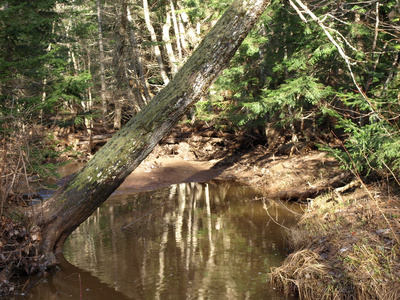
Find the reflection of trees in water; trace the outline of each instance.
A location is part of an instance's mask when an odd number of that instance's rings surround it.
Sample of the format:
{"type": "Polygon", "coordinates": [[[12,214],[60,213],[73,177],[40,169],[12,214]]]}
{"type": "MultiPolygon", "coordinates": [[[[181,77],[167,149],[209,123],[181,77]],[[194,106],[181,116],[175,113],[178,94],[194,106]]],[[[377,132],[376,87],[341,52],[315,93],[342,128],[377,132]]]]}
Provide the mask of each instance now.
{"type": "MultiPolygon", "coordinates": [[[[67,262],[63,257],[57,257],[60,261],[60,267],[52,270],[52,275],[32,286],[32,288],[28,290],[28,294],[20,296],[16,295],[10,298],[23,300],[28,299],[39,299],[43,300],[82,299],[88,300],[109,299],[115,299],[122,300],[129,299],[129,297],[116,289],[101,282],[97,277],[93,276],[90,272],[84,271],[67,262]]],[[[31,282],[30,277],[25,284],[27,288],[31,282]]]]}
{"type": "MultiPolygon", "coordinates": [[[[268,223],[268,215],[263,211],[262,202],[253,200],[258,196],[252,189],[226,184],[212,184],[186,183],[172,186],[158,191],[129,195],[114,196],[107,202],[72,235],[66,247],[68,259],[74,264],[91,271],[102,279],[130,296],[147,297],[151,299],[186,299],[190,295],[194,298],[217,298],[241,299],[255,293],[257,289],[265,291],[265,283],[257,278],[269,271],[270,266],[278,263],[283,257],[282,250],[284,246],[279,226],[272,222],[268,223]],[[78,255],[77,249],[82,249],[78,255]]],[[[285,219],[286,227],[294,222],[280,206],[271,206],[268,211],[276,219],[285,219]]]]}

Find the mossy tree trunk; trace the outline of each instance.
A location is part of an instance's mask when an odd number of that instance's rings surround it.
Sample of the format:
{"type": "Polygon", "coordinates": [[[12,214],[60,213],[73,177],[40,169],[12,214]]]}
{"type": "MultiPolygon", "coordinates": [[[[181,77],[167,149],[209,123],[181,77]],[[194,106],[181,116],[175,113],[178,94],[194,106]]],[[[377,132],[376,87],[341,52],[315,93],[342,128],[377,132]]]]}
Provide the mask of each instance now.
{"type": "Polygon", "coordinates": [[[103,203],[118,187],[129,174],[144,160],[157,144],[185,114],[188,108],[201,98],[220,73],[227,65],[241,43],[267,6],[270,0],[235,0],[186,63],[167,86],[146,106],[117,133],[87,164],[84,168],[74,175],[72,179],[52,197],[36,208],[35,215],[38,223],[42,230],[42,237],[40,253],[47,259],[43,262],[49,265],[56,263],[55,254],[61,250],[65,239],[103,203]]]}

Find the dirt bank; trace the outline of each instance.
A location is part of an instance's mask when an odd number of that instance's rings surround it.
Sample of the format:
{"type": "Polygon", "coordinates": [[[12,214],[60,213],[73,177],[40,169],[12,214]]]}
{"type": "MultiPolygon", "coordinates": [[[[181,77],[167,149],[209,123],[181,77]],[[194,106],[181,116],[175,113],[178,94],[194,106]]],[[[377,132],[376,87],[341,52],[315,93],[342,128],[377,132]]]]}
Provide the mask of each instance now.
{"type": "Polygon", "coordinates": [[[124,182],[119,189],[149,190],[181,182],[199,181],[205,181],[213,178],[237,181],[255,188],[261,191],[269,198],[285,200],[305,200],[316,196],[333,187],[344,185],[352,179],[349,173],[342,170],[334,159],[319,151],[312,151],[302,154],[290,156],[286,155],[278,155],[271,153],[263,146],[259,146],[242,151],[236,151],[223,158],[217,159],[209,159],[219,155],[210,153],[206,158],[198,159],[193,153],[199,148],[191,146],[184,142],[175,146],[173,154],[163,146],[159,146],[124,182]]]}
{"type": "Polygon", "coordinates": [[[218,161],[219,160],[203,161],[196,161],[186,160],[181,157],[166,156],[155,158],[151,158],[145,161],[132,173],[128,176],[116,192],[125,192],[128,190],[142,191],[147,190],[152,190],[174,184],[186,182],[203,182],[214,178],[218,176],[223,172],[223,168],[213,168],[218,161]]]}

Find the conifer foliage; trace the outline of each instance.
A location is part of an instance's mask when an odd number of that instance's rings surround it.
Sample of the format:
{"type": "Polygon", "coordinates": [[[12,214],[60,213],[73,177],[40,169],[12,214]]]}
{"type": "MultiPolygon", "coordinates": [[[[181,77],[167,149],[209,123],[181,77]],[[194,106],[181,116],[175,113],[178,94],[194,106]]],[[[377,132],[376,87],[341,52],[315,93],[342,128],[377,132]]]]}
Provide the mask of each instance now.
{"type": "Polygon", "coordinates": [[[239,129],[245,127],[263,126],[272,125],[284,134],[297,138],[301,136],[308,140],[314,138],[316,133],[340,137],[345,144],[336,143],[335,148],[323,147],[341,160],[346,168],[355,169],[367,175],[374,171],[392,174],[399,170],[398,132],[399,92],[399,30],[396,23],[399,19],[399,6],[396,1],[330,2],[306,1],[305,5],[318,17],[337,45],[329,39],[320,24],[316,22],[294,1],[274,1],[257,26],[242,45],[231,65],[224,73],[215,86],[215,91],[210,100],[200,105],[201,112],[213,111],[218,113],[217,118],[220,126],[239,129]],[[338,46],[345,53],[345,57],[339,53],[338,46]]]}

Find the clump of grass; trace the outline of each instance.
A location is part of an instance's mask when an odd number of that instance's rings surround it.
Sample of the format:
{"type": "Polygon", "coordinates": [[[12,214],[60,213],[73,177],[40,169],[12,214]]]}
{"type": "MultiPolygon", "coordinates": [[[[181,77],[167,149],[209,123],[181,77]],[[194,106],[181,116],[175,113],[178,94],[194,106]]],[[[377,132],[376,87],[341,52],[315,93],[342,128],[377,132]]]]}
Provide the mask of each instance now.
{"type": "Polygon", "coordinates": [[[400,253],[397,245],[394,247],[380,246],[380,241],[376,240],[369,240],[368,244],[354,245],[352,250],[346,258],[351,261],[354,268],[351,274],[353,278],[351,279],[355,282],[357,294],[364,299],[376,298],[381,299],[400,299],[400,280],[398,254],[400,253]]]}
{"type": "Polygon", "coordinates": [[[292,254],[287,258],[284,265],[278,268],[273,269],[271,278],[274,285],[282,290],[287,294],[294,292],[297,292],[301,299],[339,299],[341,292],[338,288],[336,281],[331,269],[328,264],[326,264],[319,254],[309,249],[303,249],[292,254]]]}
{"type": "Polygon", "coordinates": [[[400,215],[400,200],[393,197],[388,197],[376,194],[371,198],[371,192],[361,189],[354,193],[344,196],[325,195],[314,200],[308,207],[307,211],[298,225],[289,231],[289,241],[294,251],[285,261],[282,266],[272,269],[270,277],[273,284],[287,293],[297,293],[301,299],[400,299],[400,246],[398,242],[398,236],[400,232],[400,224],[395,216],[400,215]]]}

